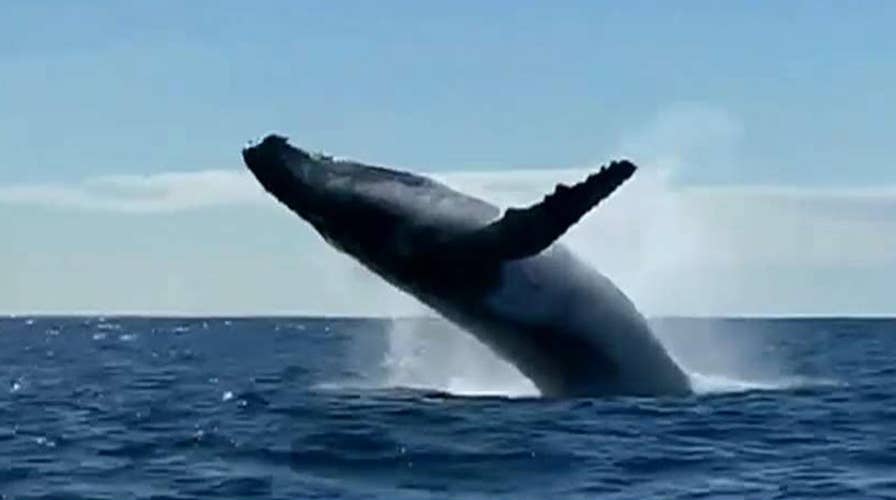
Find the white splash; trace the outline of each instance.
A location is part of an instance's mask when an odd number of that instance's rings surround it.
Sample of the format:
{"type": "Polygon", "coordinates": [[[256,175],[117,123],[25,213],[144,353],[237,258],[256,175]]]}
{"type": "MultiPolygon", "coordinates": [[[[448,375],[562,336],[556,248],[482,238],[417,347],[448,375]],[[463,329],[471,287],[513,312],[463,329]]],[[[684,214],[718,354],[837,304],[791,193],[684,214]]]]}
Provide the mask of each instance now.
{"type": "Polygon", "coordinates": [[[793,376],[770,380],[752,380],[731,378],[722,375],[706,374],[691,372],[689,374],[695,393],[700,394],[711,394],[734,393],[757,391],[783,391],[806,387],[833,386],[838,384],[835,380],[821,379],[793,376]]]}
{"type": "MultiPolygon", "coordinates": [[[[406,388],[434,390],[460,396],[497,396],[515,398],[541,396],[536,387],[514,367],[500,358],[470,335],[459,328],[444,321],[423,320],[394,320],[388,333],[388,349],[383,363],[387,376],[373,388],[406,388]]],[[[696,394],[703,395],[760,391],[785,391],[803,387],[814,387],[839,385],[834,380],[782,374],[779,360],[766,356],[760,361],[761,354],[756,350],[742,349],[748,340],[743,340],[736,345],[726,340],[724,335],[718,335],[710,342],[705,335],[684,358],[677,359],[686,370],[696,394]],[[694,365],[706,367],[706,363],[688,363],[703,354],[710,350],[717,360],[728,359],[729,365],[721,362],[705,373],[694,369],[694,365]]]]}
{"type": "Polygon", "coordinates": [[[386,370],[385,386],[436,390],[458,395],[478,396],[530,397],[539,396],[539,392],[532,383],[510,364],[500,358],[469,334],[447,322],[425,318],[417,320],[407,319],[393,321],[388,336],[388,349],[383,363],[386,370]]]}
{"type": "MultiPolygon", "coordinates": [[[[598,215],[584,219],[563,240],[578,256],[606,274],[646,313],[676,314],[661,305],[669,303],[668,294],[689,290],[679,282],[682,277],[714,289],[729,287],[710,272],[693,265],[713,244],[713,235],[698,223],[700,216],[669,187],[667,173],[648,168],[623,191],[600,207],[598,215]]],[[[443,321],[436,329],[433,321],[399,321],[392,324],[385,364],[388,374],[386,385],[433,389],[461,395],[535,396],[539,393],[531,382],[467,333],[443,321]]],[[[808,382],[787,376],[778,359],[763,348],[759,336],[732,336],[719,331],[702,331],[675,338],[655,329],[656,335],[673,357],[690,374],[696,393],[739,392],[753,390],[773,390],[790,388],[808,382]]],[[[489,186],[488,192],[478,192],[461,182],[460,188],[506,206],[522,203],[508,194],[516,194],[515,190],[502,191],[501,186],[489,186]]],[[[713,310],[712,298],[697,294],[689,301],[693,310],[713,310]]],[[[575,182],[581,172],[558,172],[560,180],[575,182]]]]}
{"type": "MultiPolygon", "coordinates": [[[[803,189],[790,193],[761,189],[680,186],[674,182],[684,174],[738,168],[738,141],[742,133],[739,121],[725,111],[705,106],[684,104],[662,113],[645,129],[622,140],[616,157],[629,157],[643,167],[634,178],[565,235],[562,242],[612,280],[648,315],[700,315],[768,313],[786,314],[800,308],[826,308],[820,301],[795,306],[773,288],[778,281],[755,281],[769,267],[802,269],[841,265],[846,255],[862,255],[863,260],[888,258],[896,240],[876,222],[860,225],[846,218],[883,210],[883,205],[869,205],[867,196],[834,197],[825,194],[816,201],[803,189]],[[864,242],[846,248],[830,242],[864,242]]],[[[388,384],[436,389],[461,394],[537,395],[537,390],[519,372],[461,330],[441,327],[430,332],[431,322],[396,322],[390,332],[387,358],[388,384]]],[[[698,332],[674,339],[657,330],[657,337],[690,375],[697,393],[709,393],[783,389],[820,383],[790,376],[778,356],[761,345],[761,336],[731,336],[718,331],[698,332]]],[[[594,169],[519,171],[504,176],[492,173],[455,173],[438,177],[456,189],[504,206],[524,206],[539,199],[558,182],[575,183],[594,169]]],[[[879,199],[893,200],[890,190],[879,199]]]]}

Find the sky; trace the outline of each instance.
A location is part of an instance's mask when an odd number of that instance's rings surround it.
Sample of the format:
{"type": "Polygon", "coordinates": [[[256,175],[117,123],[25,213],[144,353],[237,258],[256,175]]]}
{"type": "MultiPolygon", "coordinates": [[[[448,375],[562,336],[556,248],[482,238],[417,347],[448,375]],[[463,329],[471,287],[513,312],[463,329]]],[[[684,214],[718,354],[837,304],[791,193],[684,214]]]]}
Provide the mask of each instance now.
{"type": "Polygon", "coordinates": [[[896,4],[884,1],[844,2],[402,2],[166,2],[18,2],[5,3],[0,21],[0,306],[0,313],[406,314],[421,307],[324,245],[311,229],[265,196],[243,170],[239,150],[249,140],[277,130],[301,146],[367,162],[425,172],[504,206],[537,200],[560,180],[573,181],[609,159],[625,156],[642,165],[637,177],[563,240],[617,283],[650,315],[896,315],[889,284],[896,279],[896,175],[892,119],[896,114],[896,4]]]}

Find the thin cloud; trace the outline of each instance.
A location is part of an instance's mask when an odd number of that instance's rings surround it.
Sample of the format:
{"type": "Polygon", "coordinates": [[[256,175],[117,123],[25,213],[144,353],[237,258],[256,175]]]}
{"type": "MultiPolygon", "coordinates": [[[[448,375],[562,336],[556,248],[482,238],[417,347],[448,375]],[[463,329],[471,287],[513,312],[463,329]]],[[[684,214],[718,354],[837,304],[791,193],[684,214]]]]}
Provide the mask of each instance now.
{"type": "Polygon", "coordinates": [[[173,212],[236,204],[257,203],[266,201],[261,190],[247,173],[221,170],[207,170],[191,172],[170,172],[148,175],[128,175],[93,177],[74,184],[39,184],[0,186],[0,204],[15,205],[32,205],[65,209],[75,209],[138,213],[173,212]]]}
{"type": "MultiPolygon", "coordinates": [[[[91,226],[90,212],[107,211],[123,214],[143,214],[140,230],[146,241],[191,240],[188,260],[168,259],[137,243],[131,245],[110,231],[95,232],[91,252],[73,255],[61,247],[37,246],[26,267],[9,265],[7,298],[22,311],[52,306],[59,310],[156,310],[217,313],[281,311],[292,305],[309,314],[405,314],[415,310],[407,299],[324,244],[309,227],[291,217],[246,174],[224,171],[93,178],[69,185],[16,186],[0,188],[0,203],[48,206],[69,214],[80,211],[79,225],[91,226]],[[200,211],[211,228],[218,219],[216,211],[234,206],[246,207],[240,219],[221,213],[230,234],[197,232],[190,213],[200,211]],[[82,277],[62,282],[98,283],[92,293],[80,286],[69,290],[54,279],[36,279],[44,269],[56,269],[53,275],[82,277]],[[110,275],[128,274],[128,294],[110,275]],[[239,255],[238,262],[218,259],[223,251],[239,255]],[[165,225],[154,224],[153,214],[165,214],[165,225]],[[118,249],[106,256],[107,245],[118,249]]],[[[875,313],[892,312],[882,299],[866,296],[873,283],[841,280],[855,269],[870,270],[868,276],[891,276],[896,270],[896,187],[881,187],[864,189],[682,186],[671,182],[659,171],[643,170],[561,239],[586,261],[612,278],[648,314],[702,314],[875,313]]],[[[454,187],[504,206],[527,205],[539,200],[558,183],[580,181],[591,169],[442,173],[435,176],[454,187]]],[[[49,217],[26,234],[54,234],[60,230],[49,217]]]]}

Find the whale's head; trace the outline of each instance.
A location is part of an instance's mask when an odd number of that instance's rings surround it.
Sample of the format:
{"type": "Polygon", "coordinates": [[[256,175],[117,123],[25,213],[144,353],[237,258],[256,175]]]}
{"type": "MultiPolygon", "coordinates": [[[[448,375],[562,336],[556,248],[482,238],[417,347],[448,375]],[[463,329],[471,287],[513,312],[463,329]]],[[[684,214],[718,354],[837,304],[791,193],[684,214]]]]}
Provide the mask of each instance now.
{"type": "Polygon", "coordinates": [[[327,211],[327,174],[314,155],[289,145],[286,138],[275,135],[270,135],[256,144],[251,144],[242,151],[244,162],[265,190],[304,219],[314,224],[322,219],[327,211]]]}
{"type": "Polygon", "coordinates": [[[340,160],[324,155],[310,153],[290,145],[283,136],[269,135],[259,143],[246,147],[242,153],[244,161],[265,190],[313,226],[325,239],[338,248],[361,257],[397,238],[389,238],[420,214],[419,206],[425,202],[421,195],[432,181],[411,174],[340,160]]]}

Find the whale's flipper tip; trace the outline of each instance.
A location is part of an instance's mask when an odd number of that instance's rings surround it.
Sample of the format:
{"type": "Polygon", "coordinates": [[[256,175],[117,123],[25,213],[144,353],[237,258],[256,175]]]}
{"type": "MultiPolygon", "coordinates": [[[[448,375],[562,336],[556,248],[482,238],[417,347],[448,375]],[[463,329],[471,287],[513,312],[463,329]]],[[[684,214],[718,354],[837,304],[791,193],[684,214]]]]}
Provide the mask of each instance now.
{"type": "MultiPolygon", "coordinates": [[[[613,162],[573,186],[558,184],[553,192],[544,197],[543,201],[526,208],[511,208],[506,210],[502,218],[484,227],[457,237],[445,243],[449,254],[468,255],[478,258],[490,258],[494,260],[510,260],[531,257],[543,251],[593,208],[615,191],[618,187],[632,176],[638,168],[627,159],[613,162]]],[[[438,252],[443,256],[447,252],[438,252]]]]}

